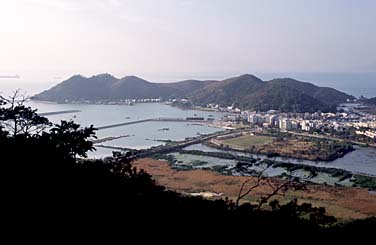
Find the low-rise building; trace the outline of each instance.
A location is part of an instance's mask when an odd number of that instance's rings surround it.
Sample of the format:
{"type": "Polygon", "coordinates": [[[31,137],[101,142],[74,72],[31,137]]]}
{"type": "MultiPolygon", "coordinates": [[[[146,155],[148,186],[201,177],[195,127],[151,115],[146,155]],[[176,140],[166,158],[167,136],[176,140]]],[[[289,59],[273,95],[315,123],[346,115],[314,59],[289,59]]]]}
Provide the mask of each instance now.
{"type": "Polygon", "coordinates": [[[292,124],[290,119],[284,118],[280,118],[279,121],[279,128],[282,129],[287,130],[291,130],[292,128],[292,124]]]}
{"type": "Polygon", "coordinates": [[[376,132],[368,130],[369,131],[356,131],[356,134],[359,135],[363,135],[370,138],[375,139],[376,137],[376,132]]]}

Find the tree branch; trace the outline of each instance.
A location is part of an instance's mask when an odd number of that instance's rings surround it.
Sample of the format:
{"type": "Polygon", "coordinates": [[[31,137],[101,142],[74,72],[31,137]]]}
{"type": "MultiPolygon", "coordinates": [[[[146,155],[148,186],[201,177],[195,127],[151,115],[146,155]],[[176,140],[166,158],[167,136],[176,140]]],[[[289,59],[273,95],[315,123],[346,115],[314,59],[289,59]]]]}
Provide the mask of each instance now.
{"type": "Polygon", "coordinates": [[[248,179],[243,182],[238,194],[235,204],[238,208],[240,200],[244,198],[245,196],[249,195],[252,191],[260,186],[263,179],[264,179],[263,175],[266,169],[265,167],[262,171],[260,171],[257,177],[256,183],[252,186],[248,188],[246,192],[243,193],[245,186],[251,179],[248,179]]]}

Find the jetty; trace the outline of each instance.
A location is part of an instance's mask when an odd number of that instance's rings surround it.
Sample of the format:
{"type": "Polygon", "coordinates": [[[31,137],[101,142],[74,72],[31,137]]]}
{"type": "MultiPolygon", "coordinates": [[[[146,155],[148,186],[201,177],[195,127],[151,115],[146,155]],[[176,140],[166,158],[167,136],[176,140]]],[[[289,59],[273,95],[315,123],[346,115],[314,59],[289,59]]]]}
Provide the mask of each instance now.
{"type": "Polygon", "coordinates": [[[128,122],[119,123],[96,127],[98,131],[99,130],[111,128],[125,126],[129,125],[142,123],[149,122],[189,122],[200,123],[204,123],[213,122],[209,120],[205,120],[201,118],[200,118],[196,120],[195,118],[174,118],[164,117],[160,117],[158,118],[152,118],[139,120],[128,122]]]}
{"type": "Polygon", "coordinates": [[[37,113],[41,116],[48,116],[62,114],[77,113],[82,112],[79,110],[65,110],[61,111],[55,111],[51,112],[37,113]]]}

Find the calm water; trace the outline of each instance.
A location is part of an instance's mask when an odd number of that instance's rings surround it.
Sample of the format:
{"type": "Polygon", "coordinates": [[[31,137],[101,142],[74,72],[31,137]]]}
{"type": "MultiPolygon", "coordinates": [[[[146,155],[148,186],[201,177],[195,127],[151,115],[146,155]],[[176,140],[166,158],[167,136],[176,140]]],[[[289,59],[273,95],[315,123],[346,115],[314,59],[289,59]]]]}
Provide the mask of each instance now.
{"type": "MultiPolygon", "coordinates": [[[[48,117],[50,121],[57,123],[61,120],[73,120],[83,126],[88,126],[92,124],[98,127],[113,124],[144,119],[160,117],[166,117],[183,118],[191,116],[199,116],[207,118],[210,114],[216,119],[220,119],[224,113],[189,110],[184,110],[163,104],[155,103],[135,104],[134,106],[120,105],[97,105],[75,104],[64,104],[44,103],[31,101],[27,103],[33,108],[37,108],[39,113],[67,110],[80,110],[81,112],[76,113],[52,115],[48,117]]],[[[187,137],[193,137],[199,134],[206,134],[220,131],[221,129],[193,123],[181,122],[148,122],[143,123],[105,129],[96,131],[99,138],[123,135],[128,137],[117,139],[101,143],[103,145],[117,147],[123,147],[137,149],[142,149],[163,144],[160,140],[183,140],[187,137]],[[170,130],[160,130],[167,127],[170,130]]],[[[89,155],[99,157],[111,154],[111,150],[98,147],[98,151],[89,155]]]]}
{"type": "MultiPolygon", "coordinates": [[[[330,167],[344,169],[356,173],[362,173],[374,175],[376,176],[376,149],[368,147],[356,147],[356,150],[352,152],[347,154],[342,158],[337,159],[333,161],[329,162],[302,160],[290,158],[286,158],[282,157],[272,158],[278,161],[297,164],[303,164],[324,167],[330,167]]],[[[195,144],[197,145],[192,145],[185,148],[187,150],[199,150],[207,152],[226,152],[241,156],[252,156],[263,159],[268,157],[264,155],[245,153],[234,151],[227,151],[221,150],[204,145],[200,144],[195,144]]]]}

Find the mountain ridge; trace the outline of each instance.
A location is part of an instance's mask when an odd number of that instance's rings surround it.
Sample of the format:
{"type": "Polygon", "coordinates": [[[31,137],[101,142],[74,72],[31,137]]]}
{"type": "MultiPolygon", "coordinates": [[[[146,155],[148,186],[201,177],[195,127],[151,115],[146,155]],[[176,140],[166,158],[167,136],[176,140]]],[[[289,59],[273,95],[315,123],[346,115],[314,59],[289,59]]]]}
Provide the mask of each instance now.
{"type": "Polygon", "coordinates": [[[127,76],[119,79],[107,73],[86,77],[79,75],[75,75],[51,88],[40,93],[31,98],[35,100],[44,100],[64,103],[76,101],[117,101],[127,99],[147,99],[158,98],[163,100],[174,99],[187,99],[196,105],[206,106],[208,104],[217,104],[221,106],[226,106],[233,105],[240,108],[264,111],[273,109],[276,110],[297,112],[328,111],[333,111],[338,104],[355,98],[352,96],[329,87],[320,87],[311,83],[303,82],[290,78],[280,78],[264,81],[253,75],[247,74],[222,80],[186,80],[178,82],[168,83],[153,83],[136,76],[127,76]]]}

